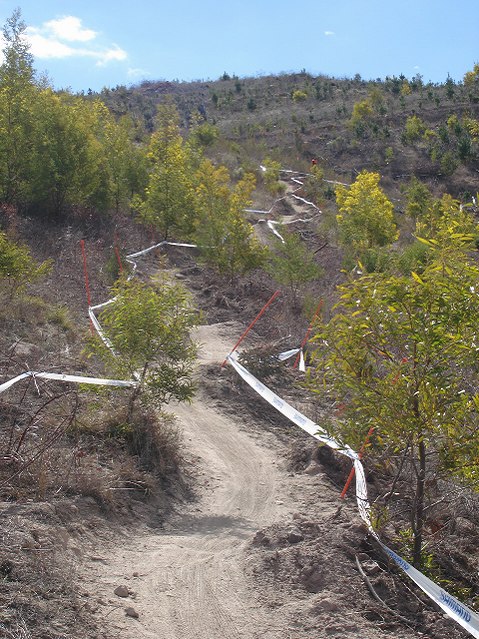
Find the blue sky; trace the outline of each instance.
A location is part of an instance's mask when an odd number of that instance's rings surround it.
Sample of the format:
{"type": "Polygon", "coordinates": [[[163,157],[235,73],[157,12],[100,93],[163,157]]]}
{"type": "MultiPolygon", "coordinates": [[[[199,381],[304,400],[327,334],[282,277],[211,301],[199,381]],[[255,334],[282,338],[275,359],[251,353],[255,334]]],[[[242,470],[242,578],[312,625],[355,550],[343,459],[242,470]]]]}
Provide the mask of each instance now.
{"type": "Polygon", "coordinates": [[[409,78],[419,73],[426,81],[443,82],[449,75],[458,82],[479,60],[477,26],[479,22],[479,0],[464,0],[454,3],[444,0],[303,0],[299,2],[279,0],[106,0],[0,0],[0,21],[2,25],[18,6],[26,24],[37,71],[46,72],[55,88],[70,88],[75,91],[134,84],[144,80],[170,80],[217,79],[224,71],[241,77],[302,70],[337,77],[353,77],[357,72],[366,80],[402,74],[409,78]]]}

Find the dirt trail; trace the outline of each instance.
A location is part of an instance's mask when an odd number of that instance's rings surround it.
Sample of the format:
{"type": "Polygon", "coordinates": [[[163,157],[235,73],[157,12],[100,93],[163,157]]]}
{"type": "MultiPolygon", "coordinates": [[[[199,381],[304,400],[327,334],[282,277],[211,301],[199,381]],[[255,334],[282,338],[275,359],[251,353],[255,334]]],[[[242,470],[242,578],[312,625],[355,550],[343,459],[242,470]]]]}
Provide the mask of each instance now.
{"type": "MultiPolygon", "coordinates": [[[[290,180],[282,180],[279,182],[285,186],[285,195],[280,199],[285,199],[291,212],[278,216],[273,213],[273,217],[276,224],[288,225],[299,221],[306,222],[317,220],[321,212],[303,201],[294,197],[294,194],[302,187],[290,180]]],[[[268,227],[268,215],[267,217],[260,220],[254,219],[251,220],[255,229],[256,236],[263,244],[270,245],[274,235],[274,231],[268,227]]]]}
{"type": "MultiPolygon", "coordinates": [[[[103,561],[88,564],[84,585],[106,602],[102,610],[107,636],[129,639],[190,639],[222,639],[226,636],[235,639],[282,639],[288,636],[273,610],[263,610],[247,585],[243,572],[244,546],[257,529],[279,520],[289,512],[281,486],[285,475],[277,467],[278,461],[273,451],[263,447],[242,430],[233,419],[215,410],[201,391],[192,405],[176,406],[175,411],[187,444],[188,453],[198,458],[204,483],[201,499],[186,512],[175,515],[168,523],[169,530],[156,532],[142,528],[111,552],[101,552],[103,561]],[[117,585],[126,585],[133,594],[123,599],[112,594],[117,585]],[[139,619],[127,618],[124,608],[132,605],[139,614],[139,619]]],[[[230,326],[214,325],[199,328],[198,338],[201,343],[201,363],[220,362],[231,347],[232,337],[239,333],[230,326]]]]}

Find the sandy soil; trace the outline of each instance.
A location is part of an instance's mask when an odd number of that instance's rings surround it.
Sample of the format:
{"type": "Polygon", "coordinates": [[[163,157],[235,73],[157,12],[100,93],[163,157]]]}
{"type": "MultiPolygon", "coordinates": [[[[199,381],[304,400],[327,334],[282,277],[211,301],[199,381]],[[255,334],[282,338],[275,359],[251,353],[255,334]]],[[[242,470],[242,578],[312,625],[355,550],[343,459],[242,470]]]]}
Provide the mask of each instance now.
{"type": "MultiPolygon", "coordinates": [[[[191,507],[172,517],[162,531],[139,530],[122,545],[101,553],[102,561],[94,561],[87,568],[84,586],[105,601],[105,629],[108,637],[117,636],[127,639],[156,638],[160,637],[210,639],[229,637],[276,639],[284,636],[284,627],[273,611],[265,611],[251,593],[243,568],[244,547],[260,527],[274,523],[284,517],[291,506],[285,503],[283,490],[284,474],[277,468],[278,462],[274,451],[262,446],[240,429],[234,420],[211,407],[201,390],[192,405],[175,406],[174,411],[184,434],[189,454],[200,466],[201,499],[191,507]],[[114,597],[113,592],[118,585],[126,585],[130,592],[129,598],[114,597]],[[123,609],[131,605],[139,615],[138,619],[127,617],[123,609]]],[[[219,362],[232,347],[233,326],[200,327],[198,337],[201,344],[201,363],[219,362]]]]}
{"type": "MultiPolygon", "coordinates": [[[[420,602],[417,596],[404,597],[405,590],[393,575],[373,561],[365,551],[365,528],[359,521],[353,503],[339,502],[337,488],[318,463],[312,472],[292,472],[281,438],[255,421],[251,406],[256,400],[246,393],[242,399],[232,395],[229,407],[227,383],[216,395],[208,387],[208,365],[221,362],[242,329],[238,322],[200,327],[197,337],[201,344],[198,395],[193,403],[173,408],[185,437],[186,455],[196,475],[197,499],[180,506],[161,526],[153,529],[140,520],[137,527],[116,538],[115,543],[97,547],[81,571],[82,587],[96,603],[96,618],[104,639],[305,639],[335,637],[378,639],[388,635],[397,639],[465,636],[458,627],[420,602]],[[400,623],[395,612],[373,601],[354,564],[358,555],[385,601],[405,603],[401,611],[412,623],[400,623]]],[[[299,441],[301,450],[310,440],[299,441]]]]}

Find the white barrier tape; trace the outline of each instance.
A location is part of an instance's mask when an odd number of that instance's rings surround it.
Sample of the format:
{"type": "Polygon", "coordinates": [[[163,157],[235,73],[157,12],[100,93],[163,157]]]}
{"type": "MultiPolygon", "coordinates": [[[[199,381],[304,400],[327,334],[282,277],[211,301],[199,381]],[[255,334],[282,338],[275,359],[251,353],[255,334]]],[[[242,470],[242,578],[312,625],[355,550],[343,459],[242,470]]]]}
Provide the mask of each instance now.
{"type": "Polygon", "coordinates": [[[122,380],[98,378],[74,375],[43,372],[31,372],[31,375],[34,377],[58,381],[92,385],[97,385],[121,387],[134,387],[138,385],[137,381],[131,380],[122,380]]]}
{"type": "Polygon", "coordinates": [[[479,638],[479,615],[474,611],[459,601],[403,559],[392,550],[378,540],[384,550],[405,573],[449,616],[469,632],[474,638],[479,638]]]}
{"type": "Polygon", "coordinates": [[[285,361],[290,358],[297,354],[300,350],[299,348],[295,348],[290,350],[279,353],[280,354],[276,357],[281,361],[285,361]]]}
{"type": "Polygon", "coordinates": [[[165,245],[172,246],[192,248],[197,248],[197,244],[181,243],[171,242],[164,240],[160,242],[147,248],[132,254],[127,255],[127,259],[130,259],[144,255],[153,250],[160,247],[165,245]]]}
{"type": "Polygon", "coordinates": [[[244,212],[251,213],[261,214],[265,215],[269,213],[272,210],[270,209],[269,211],[252,209],[244,209],[243,208],[244,212]]]}
{"type": "Polygon", "coordinates": [[[267,223],[268,228],[272,231],[274,235],[278,237],[284,245],[285,241],[284,239],[281,235],[274,227],[281,223],[270,220],[268,220],[267,223]]]}
{"type": "Polygon", "coordinates": [[[279,354],[277,357],[280,361],[285,361],[296,355],[300,353],[299,365],[298,367],[301,372],[305,372],[306,371],[304,355],[303,350],[299,348],[295,348],[288,351],[285,351],[279,354]]]}
{"type": "Polygon", "coordinates": [[[117,357],[117,353],[114,348],[112,343],[103,331],[101,325],[95,315],[93,311],[92,307],[88,307],[88,312],[90,319],[93,325],[99,336],[107,348],[117,357]]]}
{"type": "Polygon", "coordinates": [[[97,310],[113,303],[116,301],[117,297],[115,296],[116,297],[112,298],[105,302],[97,305],[92,306],[88,307],[93,311],[97,310]]]}
{"type": "Polygon", "coordinates": [[[31,376],[31,372],[27,372],[21,374],[14,378],[0,385],[0,394],[7,390],[9,388],[21,380],[26,378],[27,377],[31,376]]]}
{"type": "Polygon", "coordinates": [[[356,497],[359,513],[369,530],[384,550],[394,561],[442,610],[470,633],[474,638],[479,639],[479,614],[471,609],[441,588],[417,569],[412,566],[380,541],[371,524],[370,509],[364,468],[357,453],[347,446],[342,446],[328,435],[316,424],[300,413],[263,384],[230,355],[226,358],[240,376],[260,395],[271,405],[312,436],[334,449],[352,459],[354,464],[356,481],[356,497]]]}
{"type": "Polygon", "coordinates": [[[36,378],[73,383],[108,386],[123,387],[127,387],[138,386],[136,381],[97,378],[75,375],[55,373],[27,371],[0,385],[0,394],[4,392],[21,380],[29,377],[36,378]]]}
{"type": "Polygon", "coordinates": [[[243,379],[259,394],[263,397],[280,412],[309,434],[319,440],[333,448],[341,451],[353,460],[358,458],[357,453],[347,446],[343,447],[334,440],[323,430],[318,425],[295,409],[266,386],[255,377],[246,369],[232,356],[228,354],[227,359],[243,379]]]}
{"type": "Polygon", "coordinates": [[[301,348],[300,353],[299,370],[302,372],[306,372],[306,369],[304,355],[303,351],[301,348]]]}
{"type": "Polygon", "coordinates": [[[300,186],[304,186],[304,183],[296,178],[291,178],[291,181],[296,183],[300,185],[300,186]]]}
{"type": "Polygon", "coordinates": [[[329,184],[340,185],[347,187],[351,186],[351,184],[339,182],[340,181],[329,180],[323,179],[323,183],[324,182],[329,184]]]}
{"type": "Polygon", "coordinates": [[[294,193],[290,196],[306,204],[307,205],[311,206],[317,210],[321,212],[319,208],[312,202],[305,199],[296,195],[294,193]]]}

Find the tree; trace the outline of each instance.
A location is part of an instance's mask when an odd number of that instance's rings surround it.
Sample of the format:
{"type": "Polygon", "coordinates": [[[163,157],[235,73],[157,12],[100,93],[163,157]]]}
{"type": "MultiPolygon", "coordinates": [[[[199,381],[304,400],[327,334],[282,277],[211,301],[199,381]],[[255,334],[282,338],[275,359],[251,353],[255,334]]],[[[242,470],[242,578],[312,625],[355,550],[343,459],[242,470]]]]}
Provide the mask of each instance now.
{"type": "Polygon", "coordinates": [[[254,235],[253,227],[246,221],[243,211],[251,202],[251,194],[255,186],[254,175],[246,174],[234,187],[230,187],[230,176],[225,166],[215,167],[211,161],[204,159],[196,174],[196,206],[198,218],[196,237],[203,259],[217,269],[219,273],[225,275],[231,279],[236,275],[245,273],[260,266],[263,262],[266,252],[254,235]]]}
{"type": "Polygon", "coordinates": [[[465,208],[461,207],[460,203],[449,194],[445,194],[439,199],[435,199],[431,200],[429,207],[416,221],[416,227],[415,231],[417,236],[435,241],[440,241],[447,244],[450,233],[454,233],[459,237],[462,235],[474,235],[477,231],[477,226],[469,211],[465,208]]]}
{"type": "Polygon", "coordinates": [[[273,251],[270,254],[269,262],[267,269],[279,284],[287,286],[290,290],[295,301],[301,286],[320,277],[322,270],[315,261],[314,254],[309,251],[297,233],[292,233],[285,230],[284,227],[280,227],[279,232],[285,241],[283,243],[279,238],[275,238],[273,251]]]}
{"type": "Polygon", "coordinates": [[[336,199],[339,211],[337,218],[339,233],[339,239],[342,246],[348,249],[353,255],[358,256],[364,251],[375,246],[384,246],[391,243],[397,239],[397,232],[393,214],[393,205],[379,187],[380,174],[362,171],[352,185],[348,187],[340,185],[336,188],[336,199]]]}
{"type": "Polygon", "coordinates": [[[306,197],[318,206],[321,204],[321,200],[323,199],[325,194],[324,184],[324,172],[322,168],[316,164],[311,167],[308,175],[304,181],[303,185],[303,189],[306,197]]]}
{"type": "Polygon", "coordinates": [[[352,278],[339,288],[340,300],[330,321],[320,327],[314,339],[317,347],[313,355],[313,371],[309,381],[316,392],[326,391],[346,404],[345,412],[335,422],[334,431],[341,440],[357,448],[372,425],[376,431],[375,451],[386,452],[391,462],[397,455],[409,460],[412,475],[411,528],[413,539],[413,563],[421,567],[428,481],[438,476],[455,476],[478,487],[479,459],[479,396],[477,392],[477,355],[479,348],[478,316],[479,310],[479,268],[469,254],[472,236],[455,233],[455,229],[445,226],[435,240],[425,240],[434,256],[420,276],[414,273],[407,275],[375,274],[352,278]]]}
{"type": "MultiPolygon", "coordinates": [[[[100,160],[100,147],[94,136],[91,106],[77,98],[56,95],[49,89],[39,92],[34,108],[35,124],[32,133],[33,144],[31,166],[30,199],[37,211],[45,212],[58,216],[65,211],[66,207],[73,205],[88,205],[94,193],[98,193],[100,185],[105,189],[104,174],[100,160]]],[[[105,196],[102,203],[106,205],[105,196]]]]}
{"type": "Polygon", "coordinates": [[[479,87],[479,63],[475,63],[471,71],[466,72],[463,79],[464,85],[468,92],[471,100],[476,101],[479,87]]]}
{"type": "Polygon", "coordinates": [[[191,128],[189,138],[188,140],[190,144],[194,149],[198,149],[200,152],[214,144],[218,138],[219,134],[217,127],[203,120],[202,119],[200,114],[192,116],[191,128]]]}
{"type": "Polygon", "coordinates": [[[284,185],[279,182],[280,176],[281,165],[279,162],[275,161],[268,157],[263,160],[262,164],[264,168],[263,175],[264,183],[268,192],[275,196],[283,193],[285,189],[284,185]]]}
{"type": "Polygon", "coordinates": [[[405,189],[407,201],[405,211],[406,215],[416,221],[425,216],[430,209],[433,199],[432,194],[426,185],[415,177],[413,176],[405,189]]]}
{"type": "Polygon", "coordinates": [[[418,117],[418,116],[414,115],[407,118],[405,125],[404,131],[402,135],[402,139],[405,144],[410,144],[419,140],[423,137],[426,127],[423,121],[418,117]]]}
{"type": "Polygon", "coordinates": [[[370,100],[368,99],[367,99],[354,103],[352,115],[349,121],[349,126],[358,136],[362,136],[373,121],[374,119],[374,110],[370,100]]]}
{"type": "Polygon", "coordinates": [[[30,283],[47,274],[51,268],[51,259],[39,264],[36,263],[27,247],[19,245],[8,238],[6,234],[0,231],[0,290],[6,292],[8,301],[30,283]]]}
{"type": "Polygon", "coordinates": [[[25,186],[28,179],[31,148],[30,132],[33,125],[33,118],[31,108],[35,98],[33,59],[24,36],[26,26],[22,19],[20,10],[16,9],[3,28],[3,36],[4,46],[3,50],[4,60],[0,69],[0,197],[6,204],[22,205],[25,186]]]}
{"type": "Polygon", "coordinates": [[[293,102],[302,102],[308,99],[308,94],[306,91],[298,89],[296,89],[292,91],[291,96],[293,102]]]}
{"type": "Polygon", "coordinates": [[[135,280],[121,280],[114,287],[115,302],[105,308],[100,317],[101,323],[114,351],[109,350],[99,338],[93,341],[92,347],[102,358],[114,374],[137,379],[138,383],[130,399],[128,417],[130,420],[136,400],[140,399],[159,408],[173,398],[184,402],[192,397],[194,390],[192,375],[196,349],[190,338],[189,330],[197,323],[197,315],[193,310],[189,294],[182,285],[165,280],[159,280],[154,287],[135,280]]]}
{"type": "Polygon", "coordinates": [[[140,220],[144,223],[156,227],[166,240],[173,230],[187,237],[192,233],[194,226],[194,215],[193,188],[189,163],[188,150],[180,133],[178,113],[174,105],[167,103],[159,107],[157,118],[157,129],[151,138],[148,153],[151,168],[145,197],[139,205],[140,220]]]}
{"type": "Polygon", "coordinates": [[[144,191],[147,180],[147,169],[144,149],[134,143],[135,128],[133,120],[128,116],[124,116],[116,120],[114,116],[102,102],[96,100],[93,104],[93,109],[96,116],[96,122],[91,122],[94,129],[95,138],[100,142],[103,168],[107,183],[107,193],[108,201],[118,215],[120,209],[127,209],[134,194],[144,191]]]}

